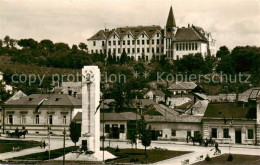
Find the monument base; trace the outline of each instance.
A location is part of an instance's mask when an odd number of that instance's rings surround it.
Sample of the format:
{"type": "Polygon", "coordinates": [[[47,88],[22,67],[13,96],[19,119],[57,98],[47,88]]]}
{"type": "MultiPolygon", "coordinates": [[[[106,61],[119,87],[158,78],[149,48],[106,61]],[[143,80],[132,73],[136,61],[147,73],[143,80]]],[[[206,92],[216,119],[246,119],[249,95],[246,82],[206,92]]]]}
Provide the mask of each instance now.
{"type": "Polygon", "coordinates": [[[79,139],[79,145],[81,148],[81,150],[95,152],[94,139],[94,137],[83,137],[79,139]]]}
{"type": "MultiPolygon", "coordinates": [[[[66,160],[77,161],[85,161],[96,162],[103,161],[103,151],[98,151],[92,154],[78,153],[69,153],[65,155],[65,160],[68,161],[66,160]]],[[[104,151],[104,160],[111,159],[113,159],[117,157],[115,156],[109,152],[108,151],[104,151]]],[[[54,159],[57,160],[61,160],[63,159],[62,155],[61,157],[54,159]]]]}

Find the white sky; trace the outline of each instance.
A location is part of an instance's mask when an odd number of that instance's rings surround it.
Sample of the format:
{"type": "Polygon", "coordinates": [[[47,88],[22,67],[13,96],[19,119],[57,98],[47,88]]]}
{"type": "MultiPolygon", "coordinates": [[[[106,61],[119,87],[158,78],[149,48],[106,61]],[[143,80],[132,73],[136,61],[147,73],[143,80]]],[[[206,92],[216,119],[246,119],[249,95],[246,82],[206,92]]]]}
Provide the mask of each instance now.
{"type": "Polygon", "coordinates": [[[149,25],[158,25],[165,26],[170,7],[172,5],[177,27],[187,26],[188,23],[203,27],[207,31],[211,32],[213,36],[217,41],[217,46],[227,45],[230,48],[237,46],[253,45],[260,46],[260,0],[168,0],[79,0],[0,0],[0,38],[4,38],[7,34],[12,38],[18,39],[25,38],[32,38],[38,41],[45,39],[49,39],[55,42],[64,42],[72,45],[81,42],[86,42],[86,39],[90,37],[99,30],[105,27],[110,29],[122,26],[149,25]]]}

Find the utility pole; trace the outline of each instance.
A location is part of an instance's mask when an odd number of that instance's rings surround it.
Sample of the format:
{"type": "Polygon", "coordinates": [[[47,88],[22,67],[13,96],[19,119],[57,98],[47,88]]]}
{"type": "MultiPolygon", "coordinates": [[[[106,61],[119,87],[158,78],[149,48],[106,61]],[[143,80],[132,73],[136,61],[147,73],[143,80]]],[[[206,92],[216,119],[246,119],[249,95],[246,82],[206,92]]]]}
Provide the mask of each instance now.
{"type": "Polygon", "coordinates": [[[65,165],[65,139],[66,131],[64,127],[63,136],[64,134],[63,143],[63,165],[65,165]]]}

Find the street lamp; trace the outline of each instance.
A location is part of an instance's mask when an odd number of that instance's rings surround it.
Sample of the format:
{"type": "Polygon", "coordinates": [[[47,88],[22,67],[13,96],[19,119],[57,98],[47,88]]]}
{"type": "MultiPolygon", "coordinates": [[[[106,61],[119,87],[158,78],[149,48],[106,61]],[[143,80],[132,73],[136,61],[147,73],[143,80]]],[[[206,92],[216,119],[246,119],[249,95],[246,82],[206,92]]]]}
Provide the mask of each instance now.
{"type": "Polygon", "coordinates": [[[65,139],[66,131],[64,127],[63,134],[64,135],[63,142],[63,165],[65,165],[65,139]]]}

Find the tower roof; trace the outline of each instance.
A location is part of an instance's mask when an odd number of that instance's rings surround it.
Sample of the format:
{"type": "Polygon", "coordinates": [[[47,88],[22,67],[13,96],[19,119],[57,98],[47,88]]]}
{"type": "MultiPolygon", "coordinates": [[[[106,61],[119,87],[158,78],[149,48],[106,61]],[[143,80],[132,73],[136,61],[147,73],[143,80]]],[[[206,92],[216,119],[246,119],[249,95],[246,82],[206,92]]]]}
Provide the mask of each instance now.
{"type": "Polygon", "coordinates": [[[176,27],[175,19],[173,13],[172,6],[171,6],[168,17],[166,25],[166,28],[171,28],[176,27]]]}

